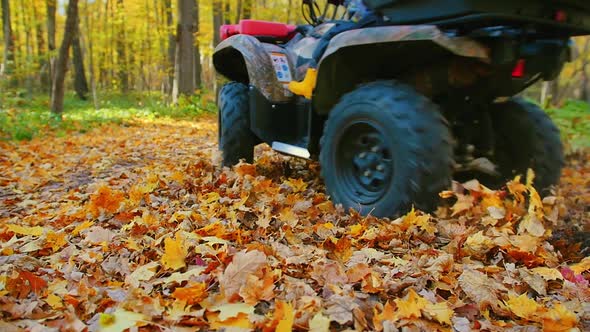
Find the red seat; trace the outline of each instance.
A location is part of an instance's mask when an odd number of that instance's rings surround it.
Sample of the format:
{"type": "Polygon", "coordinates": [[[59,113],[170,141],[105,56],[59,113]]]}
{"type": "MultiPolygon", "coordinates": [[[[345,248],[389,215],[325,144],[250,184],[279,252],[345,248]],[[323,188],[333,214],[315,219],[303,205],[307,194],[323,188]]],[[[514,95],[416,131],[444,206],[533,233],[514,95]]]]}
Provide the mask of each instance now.
{"type": "Polygon", "coordinates": [[[295,35],[296,26],[281,23],[255,20],[241,20],[239,24],[233,25],[225,25],[221,26],[220,31],[221,39],[224,40],[234,35],[243,34],[256,37],[267,38],[278,41],[287,41],[295,35]]]}

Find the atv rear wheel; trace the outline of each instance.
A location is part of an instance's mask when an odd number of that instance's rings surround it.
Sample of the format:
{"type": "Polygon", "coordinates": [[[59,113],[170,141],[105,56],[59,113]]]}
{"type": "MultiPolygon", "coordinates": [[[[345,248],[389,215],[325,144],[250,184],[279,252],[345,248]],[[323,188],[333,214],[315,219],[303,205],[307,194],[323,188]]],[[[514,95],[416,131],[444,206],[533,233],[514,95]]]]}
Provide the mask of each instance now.
{"type": "Polygon", "coordinates": [[[546,193],[549,188],[558,183],[564,163],[563,150],[558,128],[544,111],[538,106],[519,98],[515,98],[507,102],[493,105],[490,113],[494,130],[495,152],[495,162],[502,177],[502,184],[520,174],[524,176],[529,168],[535,172],[534,186],[541,193],[546,193]]]}
{"type": "Polygon", "coordinates": [[[223,162],[223,166],[232,166],[238,163],[242,159],[249,163],[253,163],[253,156],[254,148],[257,143],[257,139],[250,129],[250,123],[248,86],[234,81],[223,86],[219,94],[218,100],[219,110],[219,147],[222,152],[223,162]]]}
{"type": "Polygon", "coordinates": [[[354,208],[364,215],[370,214],[379,217],[392,217],[407,212],[413,205],[424,210],[434,209],[439,200],[438,193],[450,186],[453,163],[452,158],[451,135],[447,123],[436,105],[410,87],[401,83],[388,81],[380,81],[367,84],[344,96],[331,112],[326,124],[321,142],[320,163],[327,190],[335,203],[340,203],[346,208],[354,208]]]}

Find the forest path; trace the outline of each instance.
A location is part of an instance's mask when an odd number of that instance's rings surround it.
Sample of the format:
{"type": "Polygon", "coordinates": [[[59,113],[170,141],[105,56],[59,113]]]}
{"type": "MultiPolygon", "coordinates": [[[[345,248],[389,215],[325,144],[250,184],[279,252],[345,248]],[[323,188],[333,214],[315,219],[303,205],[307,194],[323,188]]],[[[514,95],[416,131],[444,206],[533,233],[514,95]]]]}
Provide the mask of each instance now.
{"type": "Polygon", "coordinates": [[[544,201],[544,219],[533,219],[526,200],[518,200],[517,195],[529,196],[526,186],[513,186],[514,195],[486,191],[473,184],[446,196],[454,197],[432,217],[416,212],[391,222],[361,217],[334,207],[325,196],[316,164],[279,155],[259,146],[256,166],[243,164],[232,170],[218,168],[217,125],[213,116],[194,121],[138,121],[125,125],[112,125],[65,137],[45,137],[26,142],[0,142],[0,330],[53,328],[96,331],[101,324],[119,332],[139,321],[149,322],[156,331],[162,326],[190,330],[236,326],[274,330],[281,323],[302,331],[311,323],[326,329],[330,321],[337,331],[355,326],[368,330],[382,330],[385,319],[395,326],[419,326],[431,330],[448,326],[502,326],[508,321],[515,325],[553,326],[557,330],[577,326],[584,330],[590,327],[588,276],[590,260],[587,250],[590,227],[590,154],[581,154],[570,158],[557,196],[544,201]],[[481,308],[492,310],[494,315],[481,315],[481,308]],[[517,295],[528,292],[535,301],[517,295]],[[243,303],[234,307],[226,301],[243,303]]]}

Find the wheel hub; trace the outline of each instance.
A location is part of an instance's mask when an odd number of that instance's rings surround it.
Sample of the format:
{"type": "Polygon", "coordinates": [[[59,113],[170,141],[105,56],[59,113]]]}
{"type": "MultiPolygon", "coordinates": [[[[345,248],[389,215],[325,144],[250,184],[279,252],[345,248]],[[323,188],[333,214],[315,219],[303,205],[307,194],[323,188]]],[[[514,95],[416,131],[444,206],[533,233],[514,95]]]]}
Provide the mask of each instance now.
{"type": "Polygon", "coordinates": [[[372,204],[384,195],[389,186],[393,173],[392,149],[385,135],[378,125],[371,123],[361,121],[352,124],[345,130],[339,145],[337,156],[341,170],[339,171],[341,179],[351,195],[362,204],[372,204]]]}

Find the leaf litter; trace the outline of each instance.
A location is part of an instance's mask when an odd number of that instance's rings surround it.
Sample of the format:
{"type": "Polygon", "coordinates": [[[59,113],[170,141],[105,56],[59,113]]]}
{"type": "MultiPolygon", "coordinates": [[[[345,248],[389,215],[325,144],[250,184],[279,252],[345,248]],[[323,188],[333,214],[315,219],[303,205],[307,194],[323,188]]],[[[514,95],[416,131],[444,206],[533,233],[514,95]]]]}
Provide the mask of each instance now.
{"type": "Polygon", "coordinates": [[[542,200],[531,185],[532,173],[508,183],[504,189],[495,192],[474,181],[454,185],[453,189],[440,194],[446,201],[433,215],[414,210],[395,220],[365,217],[333,205],[325,194],[316,163],[286,158],[259,146],[256,165],[240,164],[231,170],[217,167],[216,126],[212,118],[197,122],[177,121],[138,122],[128,127],[108,126],[84,134],[26,142],[0,142],[0,331],[198,331],[202,330],[317,331],[344,330],[389,331],[581,331],[590,329],[590,256],[587,251],[590,197],[590,158],[586,153],[574,157],[564,171],[563,183],[554,195],[542,200]]]}

